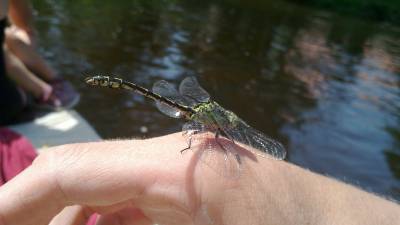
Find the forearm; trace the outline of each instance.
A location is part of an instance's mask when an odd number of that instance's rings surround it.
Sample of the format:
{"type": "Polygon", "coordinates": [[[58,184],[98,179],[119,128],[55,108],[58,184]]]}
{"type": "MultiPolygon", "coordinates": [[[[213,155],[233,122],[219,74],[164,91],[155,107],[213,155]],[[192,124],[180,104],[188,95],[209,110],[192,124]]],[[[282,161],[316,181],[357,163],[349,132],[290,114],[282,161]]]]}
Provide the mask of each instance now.
{"type": "Polygon", "coordinates": [[[360,190],[354,187],[323,176],[318,175],[293,165],[283,162],[263,159],[258,162],[253,164],[249,172],[249,180],[243,182],[247,183],[252,180],[253,184],[249,183],[249,187],[246,187],[248,192],[252,193],[257,192],[259,197],[254,198],[255,204],[253,208],[259,211],[254,214],[264,217],[260,221],[271,221],[268,223],[259,223],[262,224],[295,224],[299,225],[304,224],[361,224],[365,225],[372,224],[397,224],[400,220],[400,207],[396,204],[378,197],[374,195],[360,190]],[[255,180],[260,182],[254,185],[255,180]]]}
{"type": "Polygon", "coordinates": [[[33,33],[35,30],[33,24],[33,9],[29,0],[10,0],[9,13],[10,18],[13,23],[14,24],[18,27],[24,30],[29,34],[33,33]]]}

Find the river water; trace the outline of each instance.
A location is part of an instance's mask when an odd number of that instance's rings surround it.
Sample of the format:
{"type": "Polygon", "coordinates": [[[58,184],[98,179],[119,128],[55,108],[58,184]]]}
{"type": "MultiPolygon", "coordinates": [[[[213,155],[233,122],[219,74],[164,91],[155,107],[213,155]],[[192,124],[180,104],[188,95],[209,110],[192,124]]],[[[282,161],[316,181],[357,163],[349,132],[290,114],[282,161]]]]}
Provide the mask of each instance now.
{"type": "Polygon", "coordinates": [[[153,102],[133,93],[99,89],[89,89],[83,82],[84,75],[105,74],[114,74],[150,88],[155,81],[164,79],[176,84],[186,76],[196,76],[203,87],[224,107],[233,111],[252,126],[282,142],[289,149],[288,161],[319,173],[337,178],[400,201],[400,28],[393,25],[360,19],[278,1],[270,2],[239,3],[235,1],[170,1],[164,0],[144,1],[91,1],[41,0],[34,2],[38,14],[36,24],[40,35],[42,52],[60,73],[73,82],[83,96],[77,108],[104,138],[131,137],[150,137],[179,131],[183,122],[165,116],[156,109],[153,102]]]}

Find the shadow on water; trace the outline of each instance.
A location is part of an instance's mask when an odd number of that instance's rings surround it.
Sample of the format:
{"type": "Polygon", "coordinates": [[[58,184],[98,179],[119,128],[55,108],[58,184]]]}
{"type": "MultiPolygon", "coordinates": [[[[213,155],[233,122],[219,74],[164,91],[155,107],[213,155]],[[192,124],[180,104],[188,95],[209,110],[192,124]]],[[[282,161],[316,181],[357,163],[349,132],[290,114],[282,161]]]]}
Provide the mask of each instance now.
{"type": "Polygon", "coordinates": [[[159,79],[165,79],[176,84],[189,75],[197,76],[200,83],[223,107],[231,110],[254,127],[283,142],[289,152],[289,161],[317,172],[345,180],[369,190],[393,197],[400,200],[399,149],[400,58],[400,46],[398,40],[400,28],[393,25],[373,23],[278,1],[258,3],[239,3],[235,1],[125,1],[121,0],[109,2],[91,1],[76,1],[73,5],[66,1],[41,1],[35,2],[39,15],[38,25],[44,53],[59,71],[74,83],[83,95],[78,109],[105,138],[155,136],[180,130],[181,123],[158,112],[153,103],[135,93],[88,89],[82,81],[86,74],[115,74],[149,88],[159,79]]]}

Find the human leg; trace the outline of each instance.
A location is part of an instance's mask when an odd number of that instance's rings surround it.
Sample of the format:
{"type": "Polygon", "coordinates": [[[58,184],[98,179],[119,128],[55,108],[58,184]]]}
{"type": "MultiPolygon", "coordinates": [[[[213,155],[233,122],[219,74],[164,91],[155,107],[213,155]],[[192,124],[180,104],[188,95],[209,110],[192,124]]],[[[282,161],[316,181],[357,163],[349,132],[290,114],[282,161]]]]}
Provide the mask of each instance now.
{"type": "Polygon", "coordinates": [[[55,70],[46,62],[32,45],[29,41],[24,39],[22,34],[24,31],[20,29],[15,26],[10,26],[12,27],[6,29],[6,37],[5,41],[7,46],[9,50],[23,62],[27,68],[42,79],[47,82],[51,81],[57,78],[57,74],[55,70]]]}
{"type": "Polygon", "coordinates": [[[20,61],[18,57],[13,54],[12,52],[7,49],[5,49],[4,53],[5,57],[7,74],[13,80],[25,91],[33,95],[35,99],[47,99],[50,95],[52,91],[52,87],[48,84],[37,77],[26,67],[25,67],[24,63],[20,61]]]}
{"type": "Polygon", "coordinates": [[[39,99],[47,101],[49,95],[52,104],[57,106],[55,108],[63,107],[64,108],[70,108],[76,105],[79,100],[79,95],[68,81],[57,75],[57,73],[40,55],[36,50],[36,49],[29,40],[23,30],[15,26],[12,26],[6,30],[6,45],[9,50],[21,63],[17,64],[16,73],[29,75],[29,79],[22,79],[25,77],[21,75],[18,83],[26,87],[30,87],[29,91],[35,91],[37,94],[40,89],[42,94],[46,93],[39,99]],[[26,69],[22,70],[19,64],[23,64],[26,69]],[[42,92],[50,89],[49,88],[50,86],[53,92],[42,92]],[[57,104],[53,104],[55,100],[59,100],[57,104]],[[34,80],[30,75],[37,76],[34,80]]]}

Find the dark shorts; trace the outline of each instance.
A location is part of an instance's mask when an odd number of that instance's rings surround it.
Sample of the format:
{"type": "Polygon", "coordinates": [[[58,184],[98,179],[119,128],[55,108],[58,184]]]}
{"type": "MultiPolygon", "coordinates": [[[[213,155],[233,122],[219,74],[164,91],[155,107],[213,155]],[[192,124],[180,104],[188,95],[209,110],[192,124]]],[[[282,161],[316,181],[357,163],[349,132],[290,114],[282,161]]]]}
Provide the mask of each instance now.
{"type": "Polygon", "coordinates": [[[12,123],[16,120],[23,109],[23,100],[20,92],[16,86],[6,75],[5,60],[4,56],[3,47],[5,36],[4,32],[7,24],[7,19],[1,19],[0,22],[0,125],[6,125],[12,123]]]}

